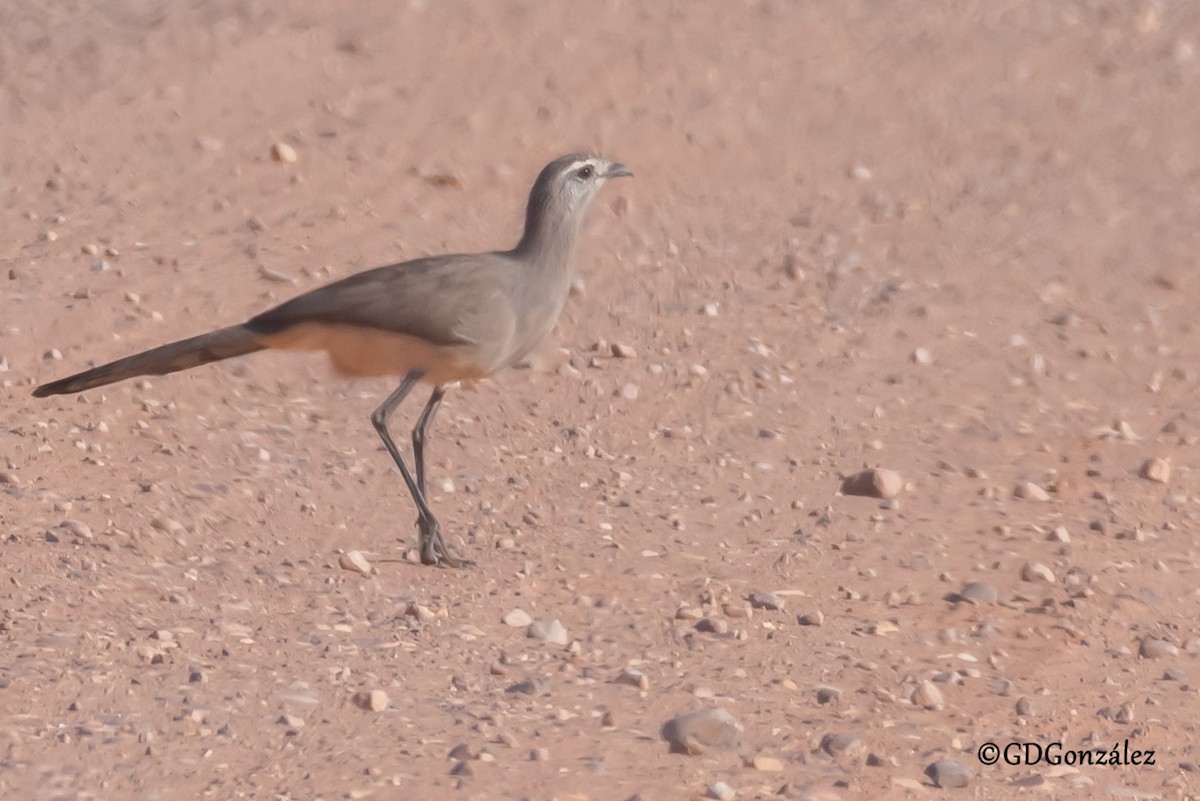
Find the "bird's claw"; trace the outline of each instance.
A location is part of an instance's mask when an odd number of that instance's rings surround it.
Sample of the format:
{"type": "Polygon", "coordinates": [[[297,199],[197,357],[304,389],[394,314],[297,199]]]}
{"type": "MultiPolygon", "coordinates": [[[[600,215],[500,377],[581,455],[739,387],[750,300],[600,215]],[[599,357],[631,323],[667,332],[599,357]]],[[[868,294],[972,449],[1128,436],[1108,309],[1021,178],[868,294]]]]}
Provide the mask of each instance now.
{"type": "Polygon", "coordinates": [[[456,555],[445,542],[440,531],[440,527],[436,521],[430,521],[418,520],[419,536],[418,538],[421,562],[426,565],[433,565],[451,568],[465,568],[475,566],[475,562],[456,555]]]}

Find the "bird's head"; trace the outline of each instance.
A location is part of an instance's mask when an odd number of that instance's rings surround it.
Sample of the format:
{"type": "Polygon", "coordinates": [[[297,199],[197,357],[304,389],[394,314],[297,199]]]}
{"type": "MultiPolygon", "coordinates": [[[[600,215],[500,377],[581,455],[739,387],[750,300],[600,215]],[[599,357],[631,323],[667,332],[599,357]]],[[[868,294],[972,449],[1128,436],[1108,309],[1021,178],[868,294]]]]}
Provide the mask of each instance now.
{"type": "Polygon", "coordinates": [[[634,174],[627,166],[596,155],[584,154],[571,154],[557,158],[544,167],[535,182],[529,198],[525,234],[520,247],[534,247],[536,242],[572,240],[579,223],[594,197],[609,179],[621,177],[630,177],[634,174]]]}
{"type": "Polygon", "coordinates": [[[581,216],[600,189],[609,179],[632,176],[632,171],[626,166],[595,155],[581,154],[570,154],[554,160],[544,168],[535,183],[532,195],[541,197],[548,209],[566,216],[581,216]]]}

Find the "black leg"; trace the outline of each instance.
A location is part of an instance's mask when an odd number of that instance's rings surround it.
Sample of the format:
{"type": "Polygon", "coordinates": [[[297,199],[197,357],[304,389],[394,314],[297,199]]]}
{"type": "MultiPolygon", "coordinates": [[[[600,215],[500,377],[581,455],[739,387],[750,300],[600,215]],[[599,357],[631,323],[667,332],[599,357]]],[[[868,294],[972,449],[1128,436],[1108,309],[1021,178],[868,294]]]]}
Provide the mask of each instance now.
{"type": "Polygon", "coordinates": [[[428,436],[429,428],[445,394],[445,390],[441,387],[437,387],[433,391],[412,432],[412,439],[417,485],[422,494],[426,495],[426,483],[424,449],[428,436]]]}
{"type": "MultiPolygon", "coordinates": [[[[387,420],[414,387],[423,375],[420,371],[411,371],[403,380],[400,385],[371,415],[371,421],[398,468],[418,509],[419,545],[422,562],[426,564],[443,564],[454,567],[463,566],[470,563],[452,554],[441,537],[439,525],[428,504],[422,486],[418,485],[388,431],[387,420]]],[[[422,419],[426,416],[423,412],[422,419]]]]}

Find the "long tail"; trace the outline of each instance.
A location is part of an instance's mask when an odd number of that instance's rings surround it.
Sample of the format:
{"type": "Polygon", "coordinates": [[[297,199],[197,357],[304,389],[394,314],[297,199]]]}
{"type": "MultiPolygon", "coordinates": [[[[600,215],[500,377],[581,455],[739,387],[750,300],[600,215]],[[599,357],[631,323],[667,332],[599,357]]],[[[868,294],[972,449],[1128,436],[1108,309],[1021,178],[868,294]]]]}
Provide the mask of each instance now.
{"type": "Polygon", "coordinates": [[[35,397],[75,393],[142,375],[162,375],[265,349],[257,335],[241,324],[168,344],[105,364],[38,387],[32,392],[35,397]]]}

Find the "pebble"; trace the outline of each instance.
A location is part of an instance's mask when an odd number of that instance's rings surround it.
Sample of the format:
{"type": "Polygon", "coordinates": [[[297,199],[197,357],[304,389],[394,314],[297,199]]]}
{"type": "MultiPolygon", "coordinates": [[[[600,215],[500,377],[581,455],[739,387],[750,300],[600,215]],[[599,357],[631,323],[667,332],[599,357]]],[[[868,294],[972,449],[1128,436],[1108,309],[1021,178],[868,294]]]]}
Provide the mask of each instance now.
{"type": "Polygon", "coordinates": [[[1169,462],[1156,456],[1145,461],[1140,468],[1138,473],[1139,477],[1149,481],[1165,484],[1169,482],[1171,474],[1171,466],[1169,462]]]}
{"type": "Polygon", "coordinates": [[[736,796],[735,790],[729,785],[721,780],[712,784],[708,789],[708,796],[719,801],[732,801],[736,796]]]}
{"type": "Polygon", "coordinates": [[[643,672],[631,669],[623,671],[619,674],[615,680],[616,683],[632,686],[644,691],[649,689],[649,679],[643,672]]]}
{"type": "Polygon", "coordinates": [[[821,611],[817,610],[811,612],[803,613],[797,616],[797,621],[800,625],[807,626],[822,626],[824,622],[824,616],[821,611]]]}
{"type": "Polygon", "coordinates": [[[890,499],[897,497],[903,487],[903,479],[897,471],[885,469],[877,469],[871,468],[852,475],[844,479],[840,490],[844,495],[890,499]]]}
{"type": "Polygon", "coordinates": [[[374,572],[374,568],[368,561],[362,552],[357,550],[352,550],[344,553],[339,556],[339,566],[343,569],[350,571],[358,572],[364,576],[370,576],[374,572]]]}
{"type": "Polygon", "coordinates": [[[1036,582],[1055,583],[1055,577],[1051,569],[1042,563],[1032,562],[1026,562],[1021,569],[1021,580],[1028,582],[1036,582]]]}
{"type": "Polygon", "coordinates": [[[278,162],[284,164],[294,164],[298,159],[298,155],[294,148],[283,142],[275,142],[271,148],[271,154],[273,159],[278,162]]]}
{"type": "Polygon", "coordinates": [[[749,599],[752,608],[759,609],[764,609],[770,611],[781,611],[785,605],[785,599],[773,593],[764,591],[755,591],[750,594],[749,599]]]}
{"type": "Polygon", "coordinates": [[[1038,502],[1045,502],[1050,500],[1049,493],[1040,486],[1032,482],[1026,481],[1016,483],[1012,494],[1015,498],[1028,500],[1038,502]]]}
{"type": "Polygon", "coordinates": [[[724,634],[728,632],[729,628],[729,622],[722,618],[703,618],[694,625],[696,630],[708,633],[724,634]]]}
{"type": "Polygon", "coordinates": [[[816,699],[818,703],[823,705],[835,702],[840,700],[842,694],[841,690],[835,687],[827,686],[818,686],[815,691],[816,699]]]}
{"type": "Polygon", "coordinates": [[[620,343],[612,343],[611,348],[612,356],[617,358],[628,359],[636,358],[636,350],[632,347],[628,345],[620,343]]]}
{"type": "Polygon", "coordinates": [[[1022,697],[1016,702],[1015,709],[1017,714],[1024,717],[1030,717],[1033,713],[1033,707],[1031,699],[1027,697],[1022,697]]]}
{"type": "Polygon", "coordinates": [[[752,618],[752,610],[748,605],[732,603],[727,603],[722,605],[722,611],[727,618],[741,620],[752,618]]]}
{"type": "Polygon", "coordinates": [[[546,695],[549,691],[549,684],[546,680],[527,679],[510,685],[506,688],[506,692],[514,694],[519,694],[532,696],[541,695],[546,695]]]}
{"type": "Polygon", "coordinates": [[[151,520],[151,527],[157,530],[163,531],[170,534],[179,534],[184,532],[186,528],[183,524],[173,519],[160,517],[156,517],[151,520]]]}
{"type": "Polygon", "coordinates": [[[777,758],[763,755],[756,755],[750,759],[747,766],[762,772],[782,772],[785,767],[783,761],[777,758]]]}
{"type": "Polygon", "coordinates": [[[943,695],[939,688],[932,682],[924,679],[913,691],[909,700],[916,706],[935,711],[943,709],[945,704],[943,695]]]}
{"type": "Polygon", "coordinates": [[[958,597],[965,600],[982,603],[997,603],[999,599],[999,592],[994,586],[984,582],[970,582],[962,587],[958,593],[958,597]]]}
{"type": "Polygon", "coordinates": [[[529,626],[533,621],[532,617],[526,612],[519,608],[515,608],[504,616],[503,621],[506,625],[516,628],[523,628],[529,626]]]}
{"type": "Polygon", "coordinates": [[[526,634],[528,638],[537,640],[551,644],[565,646],[569,643],[568,631],[558,619],[538,619],[529,624],[526,634]]]}
{"type": "Polygon", "coordinates": [[[820,749],[832,757],[840,761],[860,762],[864,760],[866,752],[866,747],[862,740],[855,735],[847,733],[826,733],[820,741],[820,749]]]}
{"type": "Polygon", "coordinates": [[[661,729],[661,737],[668,742],[673,753],[699,754],[708,748],[733,748],[737,746],[742,727],[731,714],[723,708],[716,707],[679,715],[666,722],[661,729]]]}
{"type": "Polygon", "coordinates": [[[1149,659],[1156,659],[1166,657],[1173,657],[1179,655],[1179,648],[1171,642],[1165,640],[1154,638],[1147,638],[1142,640],[1139,650],[1139,654],[1142,658],[1149,659]]]}
{"type": "Polygon", "coordinates": [[[93,533],[89,526],[84,522],[74,519],[65,519],[60,523],[59,528],[66,530],[76,537],[89,541],[93,539],[93,533]]]}
{"type": "Polygon", "coordinates": [[[382,690],[373,690],[369,691],[362,691],[356,692],[352,698],[354,704],[365,711],[380,712],[386,709],[390,703],[390,699],[386,692],[382,690]]]}
{"type": "Polygon", "coordinates": [[[532,748],[529,755],[530,761],[543,762],[549,761],[550,757],[549,749],[544,747],[532,748]]]}
{"type": "Polygon", "coordinates": [[[1059,525],[1048,534],[1048,539],[1055,542],[1064,543],[1070,543],[1070,536],[1068,531],[1065,526],[1059,525]]]}
{"type": "Polygon", "coordinates": [[[1149,801],[1158,801],[1163,798],[1163,794],[1151,791],[1145,791],[1133,788],[1115,785],[1105,787],[1106,792],[1114,796],[1121,798],[1128,798],[1149,801]]]}
{"type": "Polygon", "coordinates": [[[414,603],[410,603],[406,610],[406,615],[417,618],[420,623],[428,623],[436,619],[436,613],[431,609],[423,605],[414,603]]]}
{"type": "Polygon", "coordinates": [[[924,773],[938,788],[959,788],[967,786],[971,778],[971,771],[958,761],[951,759],[941,759],[932,763],[925,768],[924,773]]]}

